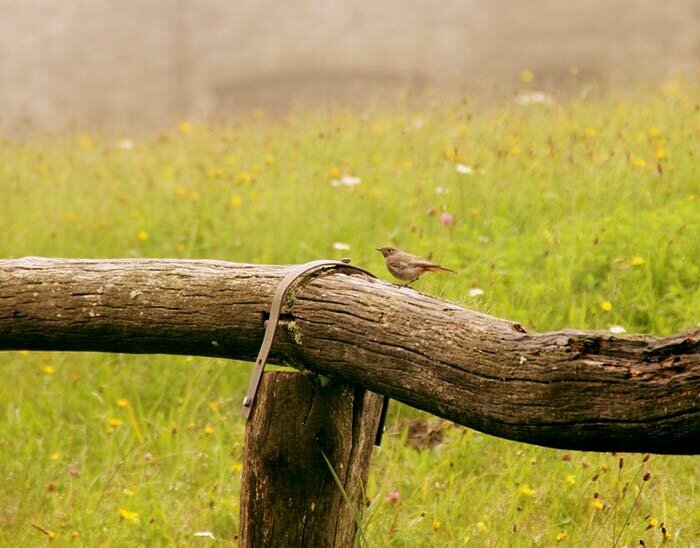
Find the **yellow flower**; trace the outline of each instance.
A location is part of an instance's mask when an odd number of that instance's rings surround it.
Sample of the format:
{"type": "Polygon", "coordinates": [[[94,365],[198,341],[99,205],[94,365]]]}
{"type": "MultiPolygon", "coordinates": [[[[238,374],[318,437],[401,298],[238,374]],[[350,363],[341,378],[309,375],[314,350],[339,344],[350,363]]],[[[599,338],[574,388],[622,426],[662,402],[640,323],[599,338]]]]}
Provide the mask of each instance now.
{"type": "Polygon", "coordinates": [[[232,472],[235,473],[240,473],[242,469],[242,464],[239,462],[234,462],[232,466],[232,472]]]}
{"type": "Polygon", "coordinates": [[[219,408],[219,404],[217,401],[213,401],[208,404],[211,411],[216,412],[217,412],[219,408]]]}
{"type": "Polygon", "coordinates": [[[665,149],[661,148],[658,148],[655,153],[655,157],[658,159],[663,159],[667,158],[667,153],[665,149]]]}
{"type": "Polygon", "coordinates": [[[226,161],[227,165],[231,167],[235,167],[237,163],[237,162],[236,158],[232,155],[228,155],[227,157],[226,155],[226,161]]]}
{"type": "Polygon", "coordinates": [[[597,132],[593,127],[588,127],[586,131],[586,135],[590,138],[594,138],[596,136],[597,132]]]}
{"type": "Polygon", "coordinates": [[[240,196],[238,195],[233,195],[230,201],[231,205],[235,207],[239,207],[242,203],[242,200],[240,196]]]}
{"type": "Polygon", "coordinates": [[[48,533],[47,535],[49,539],[53,539],[56,538],[57,535],[55,531],[48,531],[48,533]]]}
{"type": "Polygon", "coordinates": [[[474,207],[471,207],[469,211],[469,215],[473,217],[476,217],[480,215],[480,211],[478,208],[474,207]]]}
{"type": "Polygon", "coordinates": [[[20,349],[19,354],[23,356],[28,356],[30,352],[27,350],[21,350],[20,349]]]}
{"type": "Polygon", "coordinates": [[[49,364],[45,364],[47,365],[42,366],[42,372],[47,375],[50,375],[54,373],[54,367],[49,364]]]}
{"type": "Polygon", "coordinates": [[[650,527],[658,527],[659,525],[659,521],[655,518],[649,518],[648,523],[650,527]]]}
{"type": "Polygon", "coordinates": [[[645,260],[643,257],[639,256],[635,256],[631,258],[630,263],[633,266],[640,266],[644,264],[645,264],[645,260]]]}
{"type": "Polygon", "coordinates": [[[571,474],[567,474],[565,478],[566,483],[573,485],[576,481],[575,475],[571,474]]]}
{"type": "Polygon", "coordinates": [[[479,521],[476,525],[477,530],[482,531],[486,531],[487,527],[485,523],[483,521],[479,521]]]}
{"type": "Polygon", "coordinates": [[[271,155],[266,155],[265,160],[266,165],[271,166],[275,164],[276,162],[275,158],[271,155]]]}
{"type": "Polygon", "coordinates": [[[592,501],[591,505],[593,509],[599,511],[603,509],[603,504],[599,501],[601,500],[595,499],[597,500],[592,501]]]}
{"type": "Polygon", "coordinates": [[[118,511],[119,515],[122,520],[133,521],[133,522],[138,521],[139,514],[137,512],[129,511],[125,509],[119,507],[118,511]]]}
{"type": "Polygon", "coordinates": [[[508,154],[511,156],[515,156],[519,155],[521,151],[519,146],[518,145],[514,145],[509,149],[508,154]]]}
{"type": "Polygon", "coordinates": [[[190,430],[194,429],[196,425],[195,422],[190,421],[186,426],[187,429],[190,430]]]}
{"type": "Polygon", "coordinates": [[[658,128],[654,127],[653,127],[649,129],[648,133],[651,138],[657,138],[661,136],[661,132],[658,128]]]}
{"type": "Polygon", "coordinates": [[[119,398],[116,403],[119,408],[125,408],[129,406],[129,403],[127,399],[125,398],[119,398]]]}
{"type": "Polygon", "coordinates": [[[612,309],[612,303],[609,301],[603,301],[600,303],[600,307],[603,311],[607,312],[610,312],[612,309]]]}
{"type": "Polygon", "coordinates": [[[252,180],[252,176],[247,172],[242,172],[237,175],[236,176],[234,180],[236,184],[241,184],[250,182],[252,180]]]}
{"type": "Polygon", "coordinates": [[[534,73],[530,70],[529,69],[525,69],[520,72],[520,80],[524,83],[529,83],[533,81],[535,77],[534,73]]]}
{"type": "Polygon", "coordinates": [[[329,175],[334,178],[335,178],[339,177],[341,173],[339,169],[339,168],[336,167],[334,166],[329,169],[329,175]]]}
{"type": "Polygon", "coordinates": [[[78,536],[79,534],[77,530],[72,530],[70,534],[72,538],[74,538],[78,536]]]}
{"type": "Polygon", "coordinates": [[[214,431],[214,430],[210,425],[206,425],[204,429],[204,434],[207,435],[211,435],[214,431]]]}
{"type": "Polygon", "coordinates": [[[634,158],[633,157],[632,162],[633,167],[638,168],[644,168],[646,166],[646,162],[644,159],[640,158],[634,158]]]}
{"type": "Polygon", "coordinates": [[[186,121],[181,121],[178,125],[178,130],[182,133],[188,133],[191,131],[192,127],[190,123],[186,121]]]}
{"type": "Polygon", "coordinates": [[[115,428],[123,424],[123,421],[117,418],[110,418],[109,421],[109,425],[111,428],[115,428]]]}
{"type": "Polygon", "coordinates": [[[459,160],[459,153],[456,147],[452,146],[448,146],[444,149],[443,153],[444,157],[449,161],[455,162],[459,160]]]}
{"type": "Polygon", "coordinates": [[[525,484],[521,486],[520,485],[519,492],[522,494],[526,496],[530,497],[534,496],[535,492],[535,490],[530,487],[526,484],[525,484]]]}
{"type": "Polygon", "coordinates": [[[56,461],[60,459],[60,454],[58,453],[52,453],[49,458],[53,461],[56,461]]]}
{"type": "Polygon", "coordinates": [[[563,531],[561,532],[559,532],[555,537],[557,542],[561,542],[562,541],[567,537],[567,533],[563,531]]]}
{"type": "Polygon", "coordinates": [[[134,496],[135,492],[132,490],[128,488],[124,488],[122,492],[125,496],[131,497],[134,496]]]}
{"type": "Polygon", "coordinates": [[[147,231],[143,230],[139,230],[136,236],[138,240],[145,241],[149,239],[149,235],[147,231]]]}
{"type": "Polygon", "coordinates": [[[432,524],[433,531],[434,530],[438,530],[441,526],[441,525],[440,521],[434,520],[432,524]]]}

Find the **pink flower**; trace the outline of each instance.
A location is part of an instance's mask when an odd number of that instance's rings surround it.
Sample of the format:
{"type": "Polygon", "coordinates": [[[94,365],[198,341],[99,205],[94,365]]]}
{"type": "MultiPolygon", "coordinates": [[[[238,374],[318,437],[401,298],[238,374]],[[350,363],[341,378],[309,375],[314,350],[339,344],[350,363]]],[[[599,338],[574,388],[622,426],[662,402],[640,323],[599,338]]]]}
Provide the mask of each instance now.
{"type": "Polygon", "coordinates": [[[389,492],[386,498],[387,502],[391,504],[396,504],[399,500],[400,496],[399,491],[389,492]]]}
{"type": "Polygon", "coordinates": [[[445,226],[450,226],[452,225],[454,221],[453,216],[449,213],[445,212],[441,214],[440,220],[441,224],[445,226]]]}

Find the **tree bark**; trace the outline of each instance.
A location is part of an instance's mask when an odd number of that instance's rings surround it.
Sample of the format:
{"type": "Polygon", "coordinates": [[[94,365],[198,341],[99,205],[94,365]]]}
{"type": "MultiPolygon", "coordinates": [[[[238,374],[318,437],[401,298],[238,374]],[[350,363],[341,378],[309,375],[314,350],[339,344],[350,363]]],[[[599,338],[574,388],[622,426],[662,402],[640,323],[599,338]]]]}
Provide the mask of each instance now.
{"type": "Polygon", "coordinates": [[[245,547],[298,547],[352,546],[364,506],[364,495],[370,460],[383,398],[361,388],[324,381],[317,375],[283,372],[267,372],[263,377],[253,412],[247,425],[241,492],[240,546],[245,547]],[[335,473],[335,479],[322,455],[327,458],[335,473]]]}
{"type": "MultiPolygon", "coordinates": [[[[535,444],[571,449],[700,454],[700,328],[672,337],[616,336],[610,333],[571,330],[532,334],[516,323],[477,313],[404,287],[399,287],[339,268],[302,279],[289,292],[270,361],[305,368],[378,393],[493,435],[535,444]]],[[[117,352],[187,354],[252,360],[258,351],[274,288],[289,269],[280,266],[246,265],[213,261],[141,260],[77,260],[31,258],[0,261],[0,349],[83,350],[117,352]]]]}

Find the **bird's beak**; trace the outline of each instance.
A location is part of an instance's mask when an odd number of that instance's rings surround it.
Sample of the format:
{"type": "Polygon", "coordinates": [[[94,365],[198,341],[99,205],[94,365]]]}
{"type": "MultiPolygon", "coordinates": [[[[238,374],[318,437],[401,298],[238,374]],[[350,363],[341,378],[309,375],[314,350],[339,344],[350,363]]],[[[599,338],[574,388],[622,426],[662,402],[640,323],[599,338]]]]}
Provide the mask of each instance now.
{"type": "Polygon", "coordinates": [[[375,250],[379,251],[380,252],[381,252],[381,248],[375,248],[375,250]]]}

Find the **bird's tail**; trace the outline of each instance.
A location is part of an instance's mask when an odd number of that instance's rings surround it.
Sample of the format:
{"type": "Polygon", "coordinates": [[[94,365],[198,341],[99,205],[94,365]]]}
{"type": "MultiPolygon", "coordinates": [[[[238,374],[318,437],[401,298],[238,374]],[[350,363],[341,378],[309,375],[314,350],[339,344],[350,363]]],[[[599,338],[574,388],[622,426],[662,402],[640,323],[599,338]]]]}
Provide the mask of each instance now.
{"type": "Polygon", "coordinates": [[[425,266],[424,265],[424,270],[433,272],[437,271],[447,272],[451,273],[456,274],[457,272],[448,268],[438,265],[433,264],[425,266]]]}

